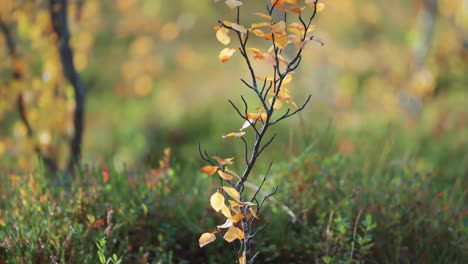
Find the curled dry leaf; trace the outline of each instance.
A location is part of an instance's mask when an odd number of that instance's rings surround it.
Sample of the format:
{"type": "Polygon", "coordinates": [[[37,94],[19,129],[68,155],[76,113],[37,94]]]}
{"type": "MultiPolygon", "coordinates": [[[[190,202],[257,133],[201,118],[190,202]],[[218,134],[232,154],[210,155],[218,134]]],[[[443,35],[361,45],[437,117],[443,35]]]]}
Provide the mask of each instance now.
{"type": "Polygon", "coordinates": [[[224,206],[221,209],[221,213],[227,218],[231,218],[232,216],[231,212],[227,206],[226,205],[222,205],[224,206]]]}
{"type": "Polygon", "coordinates": [[[223,27],[219,27],[216,32],[216,37],[218,41],[224,45],[226,45],[230,43],[231,39],[229,36],[229,30],[223,27]]]}
{"type": "Polygon", "coordinates": [[[230,174],[224,172],[220,170],[218,170],[218,173],[219,177],[220,177],[225,180],[232,180],[233,178],[233,176],[229,175],[230,174]]]}
{"type": "Polygon", "coordinates": [[[234,226],[231,226],[227,231],[224,236],[224,238],[227,242],[231,242],[235,240],[235,239],[239,239],[240,240],[244,238],[244,232],[240,229],[234,226]]]}
{"type": "Polygon", "coordinates": [[[224,224],[216,226],[218,227],[216,228],[228,228],[232,226],[233,224],[233,220],[232,220],[228,218],[224,224]]]}
{"type": "Polygon", "coordinates": [[[231,23],[231,25],[232,29],[241,33],[246,33],[247,31],[247,29],[243,26],[235,23],[231,23]]]}
{"type": "Polygon", "coordinates": [[[257,215],[255,210],[253,208],[249,208],[249,210],[254,218],[258,220],[260,219],[257,215]]]}
{"type": "Polygon", "coordinates": [[[216,236],[212,233],[204,233],[200,236],[199,240],[199,244],[200,248],[201,248],[206,245],[216,240],[216,236]]]}
{"type": "Polygon", "coordinates": [[[237,201],[240,202],[240,195],[238,191],[235,188],[224,186],[222,188],[225,193],[226,191],[226,193],[237,201]]]}
{"type": "Polygon", "coordinates": [[[230,58],[235,52],[236,50],[232,48],[224,48],[220,53],[218,57],[219,57],[219,59],[222,63],[227,62],[230,58]]]}
{"type": "Polygon", "coordinates": [[[220,193],[219,192],[215,192],[210,198],[210,203],[213,209],[217,212],[219,212],[224,206],[225,208],[225,200],[224,196],[220,193]]]}
{"type": "Polygon", "coordinates": [[[201,171],[210,175],[213,175],[218,170],[218,166],[208,166],[210,165],[202,167],[201,171]]]}

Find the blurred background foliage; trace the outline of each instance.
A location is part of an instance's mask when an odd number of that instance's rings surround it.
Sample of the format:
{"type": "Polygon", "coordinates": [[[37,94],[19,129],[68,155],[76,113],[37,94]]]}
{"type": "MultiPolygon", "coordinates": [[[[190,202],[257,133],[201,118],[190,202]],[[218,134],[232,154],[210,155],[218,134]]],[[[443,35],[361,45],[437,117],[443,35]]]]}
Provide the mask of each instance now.
{"type": "MultiPolygon", "coordinates": [[[[466,109],[468,22],[466,1],[369,1],[326,2],[327,11],[317,19],[317,35],[325,42],[325,46],[312,45],[304,55],[302,68],[296,73],[294,95],[298,99],[309,93],[313,95],[311,104],[300,116],[283,125],[276,147],[285,149],[287,155],[297,154],[307,145],[317,140],[314,133],[330,127],[336,132],[335,147],[342,154],[360,153],[364,156],[374,155],[376,142],[391,140],[392,147],[400,148],[399,163],[414,158],[419,166],[437,168],[437,164],[454,163],[445,173],[467,173],[460,170],[467,161],[467,113],[466,109]]],[[[222,6],[209,1],[176,0],[171,2],[134,0],[109,1],[77,0],[70,4],[70,24],[76,65],[88,89],[84,146],[84,161],[111,161],[121,166],[141,165],[150,162],[168,146],[173,148],[175,156],[184,160],[196,157],[196,145],[199,141],[208,148],[224,153],[233,148],[231,144],[218,141],[221,134],[237,128],[240,122],[225,100],[249,93],[238,80],[247,71],[238,57],[220,66],[216,56],[221,46],[216,40],[212,29],[218,18],[229,18],[234,15],[222,6]]],[[[5,41],[0,42],[1,53],[0,150],[4,163],[30,169],[36,162],[30,141],[38,142],[43,150],[59,157],[67,155],[64,143],[73,131],[70,120],[73,107],[72,89],[62,77],[45,1],[16,1],[2,0],[2,18],[14,26],[14,36],[24,60],[20,66],[11,65],[5,41]],[[19,90],[25,90],[26,110],[36,133],[29,139],[13,102],[19,90]],[[27,77],[19,85],[11,77],[12,67],[23,67],[27,77]]],[[[244,16],[261,11],[264,2],[248,3],[244,16]]]]}
{"type": "MultiPolygon", "coordinates": [[[[269,160],[277,161],[265,189],[281,183],[280,190],[261,218],[273,225],[257,240],[264,253],[260,260],[284,263],[292,260],[308,262],[312,253],[331,263],[333,255],[347,260],[354,223],[362,236],[375,242],[372,254],[376,260],[422,262],[435,258],[461,260],[467,248],[468,109],[468,0],[407,0],[391,1],[363,0],[358,1],[325,1],[326,8],[317,18],[316,35],[326,43],[323,47],[314,42],[304,53],[302,63],[291,85],[291,91],[298,105],[307,94],[312,94],[312,101],[303,112],[278,126],[278,137],[253,174],[263,174],[269,160]],[[284,205],[297,214],[295,223],[284,210],[284,205]],[[375,221],[374,238],[367,234],[375,221]]],[[[208,190],[216,188],[218,181],[199,173],[198,142],[209,151],[223,157],[240,157],[242,149],[236,140],[222,140],[221,135],[238,129],[243,124],[226,100],[240,101],[239,94],[249,97],[249,91],[239,82],[247,70],[237,53],[224,65],[216,57],[223,46],[217,42],[213,28],[219,19],[233,19],[234,14],[222,4],[215,5],[212,1],[173,0],[169,1],[139,0],[70,0],[69,19],[76,65],[88,89],[83,154],[84,163],[109,166],[110,182],[106,170],[86,171],[76,180],[90,188],[73,187],[71,197],[88,197],[85,204],[73,218],[61,217],[66,226],[57,237],[78,238],[76,255],[93,251],[92,238],[104,232],[90,224],[99,217],[103,222],[110,207],[116,210],[116,217],[126,229],[115,235],[117,241],[126,236],[127,241],[113,246],[120,252],[141,251],[132,236],[143,238],[160,255],[175,253],[180,260],[226,261],[219,243],[200,251],[195,243],[203,227],[216,225],[216,220],[207,208],[208,190]],[[165,147],[172,148],[172,163],[159,169],[138,173],[145,168],[157,168],[165,147]],[[69,233],[67,221],[76,221],[81,228],[69,233]],[[121,174],[123,166],[136,173],[121,174]],[[144,230],[159,230],[156,235],[144,230]]],[[[47,213],[48,199],[55,206],[70,203],[63,191],[47,188],[48,180],[31,175],[22,180],[10,171],[24,172],[38,167],[34,146],[39,146],[42,152],[55,157],[64,168],[68,154],[67,142],[72,132],[73,90],[63,76],[47,9],[47,1],[0,0],[0,19],[11,27],[19,54],[12,58],[4,38],[0,43],[0,166],[6,169],[2,200],[6,201],[0,214],[5,223],[23,221],[25,209],[32,218],[19,229],[30,230],[38,213],[26,204],[37,204],[35,191],[47,213]],[[19,94],[23,95],[25,110],[34,131],[30,136],[19,114],[16,102],[19,94]],[[54,202],[48,195],[59,197],[54,202]]],[[[252,13],[263,11],[264,1],[245,1],[243,15],[248,22],[256,21],[252,13]]],[[[366,261],[368,241],[357,252],[359,259],[366,261]]],[[[82,254],[85,262],[93,260],[91,254],[82,254]]]]}

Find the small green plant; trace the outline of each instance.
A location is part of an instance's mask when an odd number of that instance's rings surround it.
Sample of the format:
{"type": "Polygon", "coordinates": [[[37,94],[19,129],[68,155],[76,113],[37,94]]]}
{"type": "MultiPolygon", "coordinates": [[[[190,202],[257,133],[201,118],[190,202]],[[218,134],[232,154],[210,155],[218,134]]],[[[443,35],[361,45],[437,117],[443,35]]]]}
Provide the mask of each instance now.
{"type": "Polygon", "coordinates": [[[101,264],[110,264],[108,263],[118,264],[122,263],[122,259],[118,257],[117,256],[115,253],[111,255],[113,256],[108,258],[106,256],[106,242],[107,242],[105,237],[100,238],[102,239],[97,239],[96,244],[96,246],[98,250],[98,257],[101,264]]]}

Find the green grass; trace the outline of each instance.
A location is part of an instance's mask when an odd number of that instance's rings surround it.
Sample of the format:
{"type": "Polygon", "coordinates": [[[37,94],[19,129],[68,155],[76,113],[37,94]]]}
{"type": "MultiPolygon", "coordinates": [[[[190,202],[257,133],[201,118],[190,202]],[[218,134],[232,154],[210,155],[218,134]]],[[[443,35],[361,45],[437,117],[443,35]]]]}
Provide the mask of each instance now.
{"type": "MultiPolygon", "coordinates": [[[[401,163],[405,137],[395,129],[369,135],[371,144],[361,143],[360,148],[369,152],[346,156],[336,153],[336,136],[331,128],[318,133],[316,139],[300,153],[274,165],[265,187],[265,193],[279,185],[279,191],[260,214],[261,219],[256,227],[268,223],[269,227],[257,236],[254,248],[261,252],[259,263],[309,263],[314,260],[326,263],[460,263],[467,258],[468,215],[466,205],[467,185],[459,159],[446,159],[444,164],[435,158],[438,151],[448,148],[449,140],[443,141],[439,146],[425,145],[425,153],[401,163]],[[431,166],[418,166],[418,159],[431,159],[431,166]]],[[[84,166],[69,187],[63,187],[40,169],[32,172],[19,174],[9,171],[1,171],[0,234],[0,263],[46,263],[53,262],[76,263],[96,263],[100,261],[96,242],[106,238],[105,254],[109,259],[114,255],[125,263],[142,263],[148,261],[155,263],[234,263],[234,256],[229,245],[219,240],[202,249],[198,248],[198,236],[208,228],[222,222],[209,207],[209,196],[219,183],[216,178],[199,173],[199,163],[179,162],[170,163],[168,156],[162,158],[161,168],[126,171],[108,167],[109,178],[105,181],[102,168],[84,166]]],[[[262,174],[258,168],[250,181],[254,184],[259,184],[262,174]]],[[[427,139],[420,133],[420,142],[427,139]]],[[[455,158],[458,153],[449,153],[455,158]]]]}

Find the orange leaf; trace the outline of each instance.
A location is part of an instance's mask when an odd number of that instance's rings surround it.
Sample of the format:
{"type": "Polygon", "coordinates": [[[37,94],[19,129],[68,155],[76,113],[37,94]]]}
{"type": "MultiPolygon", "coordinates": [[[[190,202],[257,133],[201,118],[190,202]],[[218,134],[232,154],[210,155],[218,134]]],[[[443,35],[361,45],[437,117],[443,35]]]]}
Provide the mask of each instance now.
{"type": "Polygon", "coordinates": [[[272,4],[276,4],[275,7],[276,8],[280,8],[284,5],[285,1],[286,0],[271,0],[271,4],[274,5],[272,4]]]}
{"type": "Polygon", "coordinates": [[[240,212],[238,213],[231,218],[232,222],[236,223],[240,221],[242,219],[246,217],[240,212]]]}
{"type": "Polygon", "coordinates": [[[239,240],[244,238],[244,232],[240,229],[234,226],[231,226],[227,231],[224,236],[224,238],[227,242],[231,242],[235,240],[235,239],[239,239],[239,240]]]}
{"type": "Polygon", "coordinates": [[[227,165],[232,165],[233,163],[233,161],[231,161],[235,158],[229,158],[223,159],[219,157],[215,156],[211,157],[220,163],[220,164],[224,165],[229,164],[227,165]]]}
{"type": "Polygon", "coordinates": [[[103,169],[102,172],[102,176],[103,182],[104,184],[108,182],[110,178],[110,174],[108,169],[103,169]]]}
{"type": "Polygon", "coordinates": [[[232,48],[224,48],[220,53],[218,57],[219,57],[219,60],[223,63],[229,60],[232,55],[234,54],[236,50],[232,48]]]}
{"type": "Polygon", "coordinates": [[[210,198],[210,203],[213,209],[217,212],[219,212],[224,206],[225,208],[225,200],[224,196],[220,193],[219,192],[215,192],[210,198]]]}
{"type": "Polygon", "coordinates": [[[204,233],[200,236],[199,240],[199,244],[200,248],[201,248],[206,245],[216,240],[216,236],[212,233],[204,233]]]}
{"type": "Polygon", "coordinates": [[[300,15],[302,13],[302,9],[300,8],[283,8],[283,11],[286,12],[290,12],[295,13],[300,15]]]}
{"type": "Polygon", "coordinates": [[[208,166],[210,165],[202,167],[201,171],[208,174],[209,175],[213,175],[218,170],[218,166],[208,166]]]}

